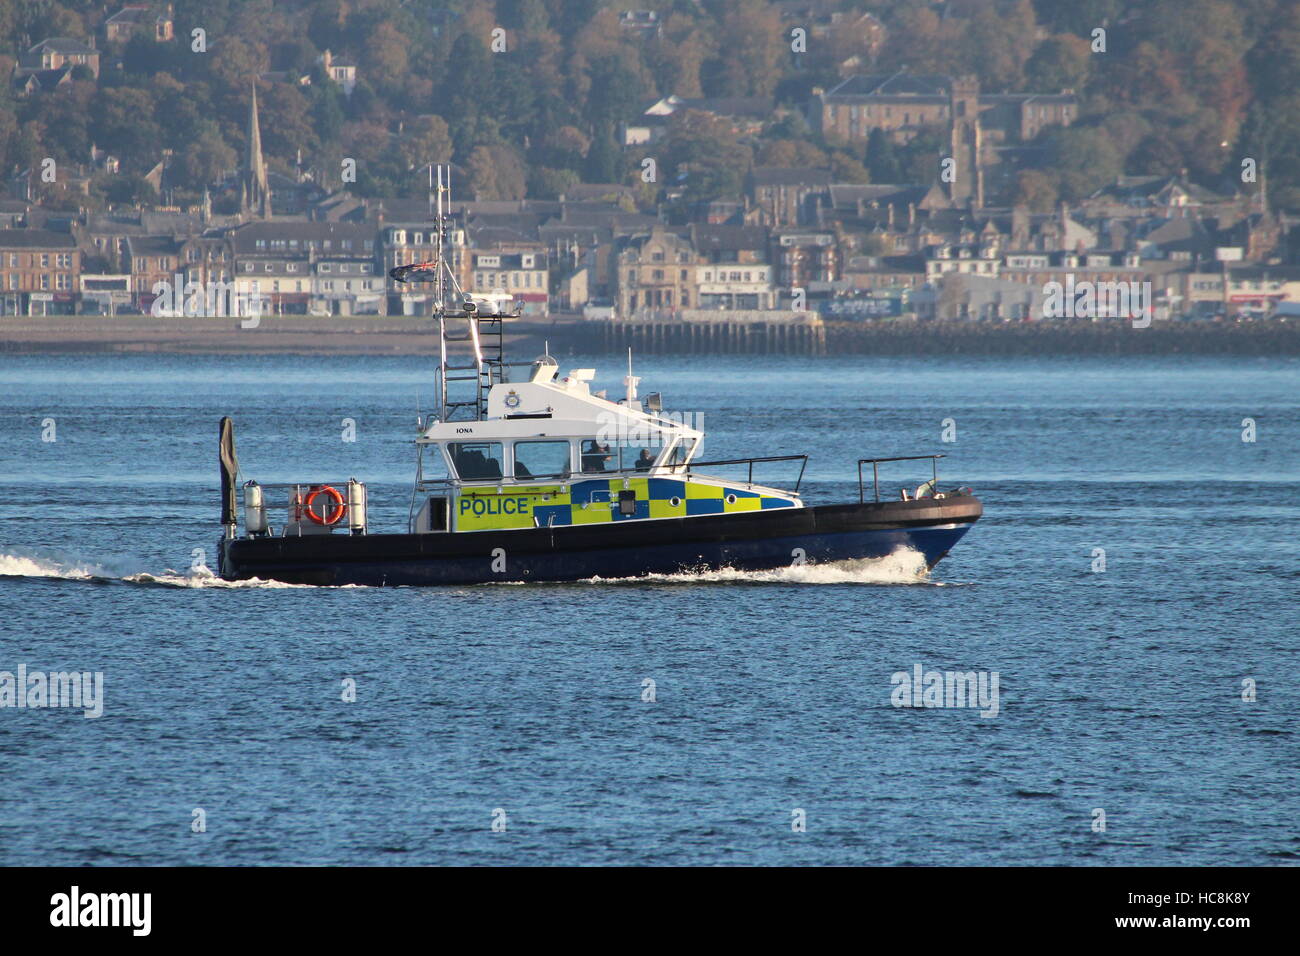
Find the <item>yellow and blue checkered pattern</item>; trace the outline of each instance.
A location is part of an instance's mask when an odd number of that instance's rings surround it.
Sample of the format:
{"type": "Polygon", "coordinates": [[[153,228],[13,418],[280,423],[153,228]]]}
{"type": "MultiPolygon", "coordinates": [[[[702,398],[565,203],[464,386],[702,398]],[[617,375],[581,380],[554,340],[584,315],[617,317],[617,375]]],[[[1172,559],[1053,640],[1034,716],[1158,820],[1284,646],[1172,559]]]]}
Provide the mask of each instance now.
{"type": "Polygon", "coordinates": [[[463,488],[453,504],[457,531],[497,530],[734,513],[794,506],[791,500],[743,489],[687,480],[648,477],[579,480],[570,485],[538,485],[463,488]],[[634,513],[625,516],[620,509],[620,492],[635,492],[634,513]]]}

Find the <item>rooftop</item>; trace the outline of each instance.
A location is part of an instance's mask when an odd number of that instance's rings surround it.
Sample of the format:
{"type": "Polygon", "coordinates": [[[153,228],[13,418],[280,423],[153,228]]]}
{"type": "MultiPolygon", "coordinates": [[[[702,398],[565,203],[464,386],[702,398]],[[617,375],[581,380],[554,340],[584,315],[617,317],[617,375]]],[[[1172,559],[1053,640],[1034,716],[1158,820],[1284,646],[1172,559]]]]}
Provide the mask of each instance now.
{"type": "Polygon", "coordinates": [[[38,229],[0,229],[0,248],[17,249],[74,249],[77,241],[71,234],[38,229]]]}
{"type": "Polygon", "coordinates": [[[62,37],[54,37],[42,41],[29,49],[28,54],[38,54],[46,51],[72,55],[98,54],[99,51],[74,38],[62,37]]]}
{"type": "Polygon", "coordinates": [[[829,186],[831,181],[831,173],[828,169],[813,167],[754,167],[751,171],[752,180],[757,187],[777,185],[800,185],[829,186]]]}
{"type": "Polygon", "coordinates": [[[872,97],[888,95],[948,97],[952,82],[950,77],[938,74],[909,74],[900,72],[892,74],[857,75],[850,77],[826,93],[825,97],[872,97]]]}

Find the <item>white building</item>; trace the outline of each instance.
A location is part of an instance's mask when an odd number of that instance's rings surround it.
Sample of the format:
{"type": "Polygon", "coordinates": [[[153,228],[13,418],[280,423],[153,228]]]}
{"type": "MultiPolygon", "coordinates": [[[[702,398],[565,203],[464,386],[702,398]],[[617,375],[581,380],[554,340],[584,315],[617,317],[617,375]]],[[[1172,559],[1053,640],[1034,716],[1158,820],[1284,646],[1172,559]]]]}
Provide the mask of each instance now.
{"type": "Polygon", "coordinates": [[[340,86],[345,96],[351,96],[357,83],[357,67],[353,64],[348,63],[335,59],[331,51],[327,50],[318,58],[318,62],[327,76],[334,82],[340,86]]]}
{"type": "Polygon", "coordinates": [[[471,253],[470,271],[471,291],[475,293],[508,292],[523,309],[523,313],[531,315],[546,315],[549,311],[549,279],[547,258],[543,253],[531,252],[511,253],[476,251],[471,253]]]}
{"type": "Polygon", "coordinates": [[[714,263],[696,266],[696,301],[700,309],[728,309],[763,310],[777,307],[773,282],[773,267],[765,263],[714,263]]]}
{"type": "Polygon", "coordinates": [[[313,263],[311,312],[315,314],[348,315],[382,313],[386,282],[376,275],[374,262],[351,258],[321,258],[313,263]]]}

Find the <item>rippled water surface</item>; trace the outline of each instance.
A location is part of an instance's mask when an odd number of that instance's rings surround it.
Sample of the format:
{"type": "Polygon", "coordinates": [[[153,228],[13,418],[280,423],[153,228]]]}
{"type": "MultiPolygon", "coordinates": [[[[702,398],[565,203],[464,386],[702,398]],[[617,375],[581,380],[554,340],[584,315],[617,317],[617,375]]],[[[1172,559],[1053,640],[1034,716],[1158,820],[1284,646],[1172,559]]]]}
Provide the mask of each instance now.
{"type": "MultiPolygon", "coordinates": [[[[219,529],[215,441],[218,416],[233,414],[243,474],[265,482],[355,476],[371,483],[372,529],[405,530],[416,406],[429,407],[429,362],[412,358],[119,356],[0,357],[0,669],[103,672],[103,717],[65,709],[0,708],[0,864],[281,864],[593,863],[756,864],[1294,864],[1300,857],[1297,594],[1300,589],[1300,364],[1293,360],[1119,359],[920,360],[731,358],[638,361],[643,391],[662,390],[668,408],[702,414],[708,458],[811,452],[804,492],[811,504],[857,498],[855,458],[945,452],[941,477],[976,489],[987,515],[927,579],[904,554],[879,563],[615,581],[419,590],[227,585],[207,573],[219,529]],[[922,669],[998,672],[999,710],[892,707],[892,674],[922,669]],[[344,418],[356,421],[356,442],[341,441],[344,418]],[[196,807],[206,811],[206,833],[191,832],[196,807]],[[807,832],[793,832],[792,811],[805,811],[807,832]],[[344,679],[356,681],[356,702],[342,701],[344,679]],[[1243,442],[1243,419],[1254,420],[1257,441],[1243,442]],[[940,441],[946,418],[958,440],[940,441]]],[[[622,389],[617,360],[575,356],[561,367],[598,366],[597,388],[622,389]]],[[[891,495],[928,475],[897,465],[882,481],[891,495]]],[[[776,465],[762,480],[794,479],[776,465]]]]}

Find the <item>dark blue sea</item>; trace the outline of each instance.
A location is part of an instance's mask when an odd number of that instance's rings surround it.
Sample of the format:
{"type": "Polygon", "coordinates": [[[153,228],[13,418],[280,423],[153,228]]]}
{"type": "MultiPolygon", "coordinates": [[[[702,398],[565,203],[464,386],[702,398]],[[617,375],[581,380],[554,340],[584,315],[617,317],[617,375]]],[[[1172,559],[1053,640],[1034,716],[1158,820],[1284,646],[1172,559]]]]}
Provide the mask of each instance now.
{"type": "MultiPolygon", "coordinates": [[[[928,577],[907,560],[617,581],[427,589],[314,588],[216,580],[218,417],[233,415],[243,476],[271,482],[355,477],[370,482],[372,530],[406,530],[417,410],[431,407],[431,362],[419,358],[125,355],[0,356],[0,671],[102,673],[102,717],[71,708],[0,707],[0,864],[802,864],[1293,865],[1300,861],[1300,543],[1300,363],[1294,359],[1126,358],[915,359],[742,357],[638,360],[643,392],[662,391],[667,409],[703,414],[706,458],[811,453],[803,488],[808,503],[857,500],[856,458],[943,452],[941,483],[973,487],[986,516],[928,577]],[[922,670],[997,673],[1001,692],[996,717],[969,707],[894,707],[892,674],[922,670]],[[342,441],[345,418],[355,421],[356,442],[342,441]]],[[[621,392],[621,359],[573,356],[560,367],[597,366],[597,386],[621,392]]],[[[928,466],[898,465],[881,476],[888,495],[928,477],[928,466]]],[[[795,474],[773,466],[755,477],[780,485],[795,474]]]]}

